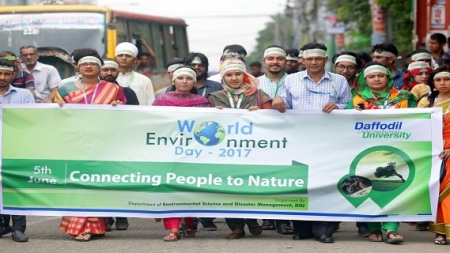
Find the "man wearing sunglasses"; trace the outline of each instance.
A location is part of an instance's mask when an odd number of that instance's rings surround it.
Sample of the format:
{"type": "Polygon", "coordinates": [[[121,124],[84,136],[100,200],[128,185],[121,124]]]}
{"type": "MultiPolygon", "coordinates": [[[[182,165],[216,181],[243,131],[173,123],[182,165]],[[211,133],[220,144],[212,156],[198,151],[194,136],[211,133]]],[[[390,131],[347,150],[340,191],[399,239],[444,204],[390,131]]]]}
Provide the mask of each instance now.
{"type": "Polygon", "coordinates": [[[398,56],[398,51],[397,47],[393,44],[388,42],[384,42],[379,44],[374,45],[371,51],[372,53],[373,60],[382,64],[389,69],[393,77],[394,85],[395,89],[401,90],[404,84],[403,77],[404,73],[395,67],[395,61],[398,56]]]}

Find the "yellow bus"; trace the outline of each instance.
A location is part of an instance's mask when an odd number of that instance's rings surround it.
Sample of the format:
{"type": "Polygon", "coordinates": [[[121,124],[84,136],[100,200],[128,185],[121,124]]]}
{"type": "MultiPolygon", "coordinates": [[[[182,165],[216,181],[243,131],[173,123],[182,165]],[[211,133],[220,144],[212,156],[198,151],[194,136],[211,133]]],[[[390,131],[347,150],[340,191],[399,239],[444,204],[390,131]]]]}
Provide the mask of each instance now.
{"type": "MultiPolygon", "coordinates": [[[[0,51],[10,51],[18,55],[20,46],[33,45],[37,47],[54,47],[61,48],[70,54],[74,50],[78,48],[92,48],[97,50],[99,54],[110,58],[114,57],[115,46],[119,43],[128,41],[136,45],[142,53],[146,51],[139,41],[142,37],[153,49],[156,55],[155,63],[158,69],[162,69],[167,62],[175,57],[183,57],[189,52],[187,32],[187,25],[183,19],[171,18],[139,14],[115,10],[105,7],[90,5],[39,5],[35,6],[8,6],[0,7],[0,51]]],[[[70,74],[61,74],[64,78],[70,74]]]]}

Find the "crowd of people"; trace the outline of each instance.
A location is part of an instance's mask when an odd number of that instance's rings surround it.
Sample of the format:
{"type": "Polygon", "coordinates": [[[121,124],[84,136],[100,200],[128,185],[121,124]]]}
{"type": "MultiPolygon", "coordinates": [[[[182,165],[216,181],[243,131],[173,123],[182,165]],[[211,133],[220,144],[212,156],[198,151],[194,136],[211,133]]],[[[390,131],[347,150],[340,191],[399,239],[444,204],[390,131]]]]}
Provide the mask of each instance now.
{"type": "MultiPolygon", "coordinates": [[[[241,45],[228,45],[223,49],[219,74],[208,77],[209,62],[206,55],[198,52],[189,53],[184,59],[173,59],[165,66],[173,85],[154,92],[151,80],[145,74],[152,70],[151,64],[155,55],[147,43],[142,43],[148,52],[140,52],[134,44],[126,42],[117,45],[114,59],[102,58],[95,50],[88,48],[77,49],[72,54],[73,65],[76,71],[76,75],[62,80],[56,68],[39,62],[39,56],[35,46],[22,46],[17,58],[14,52],[0,52],[0,102],[5,104],[28,103],[88,104],[130,105],[232,108],[253,111],[264,109],[278,110],[281,114],[287,110],[316,109],[328,114],[334,110],[349,109],[357,110],[443,107],[443,123],[444,150],[440,153],[445,171],[450,165],[450,120],[447,116],[450,109],[450,52],[443,51],[448,38],[441,34],[432,34],[429,39],[430,51],[421,48],[411,52],[407,68],[403,71],[397,68],[398,50],[394,44],[386,42],[372,46],[370,54],[345,51],[334,55],[331,60],[333,72],[325,70],[328,59],[326,46],[319,43],[309,43],[298,49],[285,49],[276,45],[267,47],[261,57],[262,61],[250,63],[248,72],[245,60],[247,53],[241,45]]],[[[339,222],[263,219],[261,226],[254,217],[245,219],[229,217],[225,220],[231,232],[226,235],[226,239],[238,239],[245,236],[245,225],[251,235],[259,235],[265,230],[274,230],[282,234],[292,234],[296,240],[313,238],[322,243],[334,243],[333,234],[339,227],[339,222]]],[[[59,229],[79,241],[88,241],[95,237],[101,237],[114,226],[119,230],[125,230],[130,226],[126,217],[107,218],[97,217],[63,217],[59,229]]],[[[450,172],[441,174],[441,182],[437,218],[436,222],[420,222],[415,224],[418,230],[429,230],[435,234],[434,244],[445,245],[450,237],[450,200],[447,196],[450,183],[450,172]]],[[[168,232],[163,241],[176,241],[183,237],[194,237],[199,223],[206,230],[212,231],[217,229],[213,218],[163,218],[163,225],[168,232]]],[[[400,222],[357,222],[357,233],[372,242],[401,243],[405,240],[398,232],[400,222]]],[[[27,242],[29,237],[25,235],[26,216],[2,214],[0,222],[0,237],[12,232],[12,239],[17,242],[27,242]]]]}

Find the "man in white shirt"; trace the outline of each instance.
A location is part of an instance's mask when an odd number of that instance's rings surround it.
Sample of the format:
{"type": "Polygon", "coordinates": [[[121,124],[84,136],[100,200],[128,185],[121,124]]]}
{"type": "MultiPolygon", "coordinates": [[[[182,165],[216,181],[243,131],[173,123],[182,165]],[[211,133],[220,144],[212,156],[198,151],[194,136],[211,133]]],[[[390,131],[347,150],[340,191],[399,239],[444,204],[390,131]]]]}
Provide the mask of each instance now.
{"type": "Polygon", "coordinates": [[[138,48],[131,43],[127,42],[123,42],[116,46],[115,55],[115,59],[119,66],[119,74],[117,78],[117,82],[123,87],[129,87],[135,92],[138,99],[140,105],[152,105],[153,101],[155,100],[155,96],[151,80],[147,77],[134,71],[133,70],[133,64],[135,63],[138,52],[138,48]]]}
{"type": "Polygon", "coordinates": [[[281,94],[286,76],[287,78],[286,67],[286,51],[282,48],[278,46],[274,45],[266,48],[263,57],[263,61],[266,71],[264,75],[258,77],[259,83],[259,89],[263,90],[266,93],[272,98],[282,95],[281,94]]]}
{"type": "Polygon", "coordinates": [[[33,75],[35,84],[36,103],[51,103],[55,97],[56,93],[61,81],[61,78],[56,68],[50,65],[45,64],[38,62],[39,56],[36,47],[31,45],[27,46],[20,47],[20,56],[22,63],[22,67],[27,69],[28,72],[33,75]]]}

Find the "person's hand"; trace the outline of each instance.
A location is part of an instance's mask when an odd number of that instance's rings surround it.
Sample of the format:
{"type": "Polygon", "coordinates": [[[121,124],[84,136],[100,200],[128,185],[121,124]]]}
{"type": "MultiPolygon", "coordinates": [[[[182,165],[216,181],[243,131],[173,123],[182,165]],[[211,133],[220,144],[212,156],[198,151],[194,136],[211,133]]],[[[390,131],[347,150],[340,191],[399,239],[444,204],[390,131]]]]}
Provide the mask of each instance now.
{"type": "Polygon", "coordinates": [[[445,149],[440,153],[439,157],[444,160],[445,160],[450,158],[450,149],[445,149]]]}
{"type": "Polygon", "coordinates": [[[46,98],[42,100],[42,103],[52,103],[52,100],[51,100],[47,98],[46,98]]]}
{"type": "Polygon", "coordinates": [[[336,109],[339,109],[339,107],[333,103],[329,102],[322,108],[322,112],[326,113],[330,113],[332,111],[336,109]]]}
{"type": "Polygon", "coordinates": [[[221,110],[225,108],[222,106],[216,106],[214,107],[221,110]]]}
{"type": "Polygon", "coordinates": [[[260,109],[258,106],[252,106],[247,109],[250,111],[256,111],[260,109]]]}
{"type": "Polygon", "coordinates": [[[57,103],[61,109],[63,107],[64,103],[63,101],[58,101],[57,103]]]}
{"type": "Polygon", "coordinates": [[[140,38],[141,43],[145,45],[147,44],[146,40],[144,38],[140,38]]]}
{"type": "Polygon", "coordinates": [[[280,97],[275,97],[272,101],[272,107],[280,112],[282,112],[282,113],[286,111],[286,107],[284,102],[282,98],[280,97]]]}
{"type": "Polygon", "coordinates": [[[114,101],[110,104],[114,107],[118,106],[116,105],[121,105],[124,103],[122,101],[118,100],[114,101]]]}

